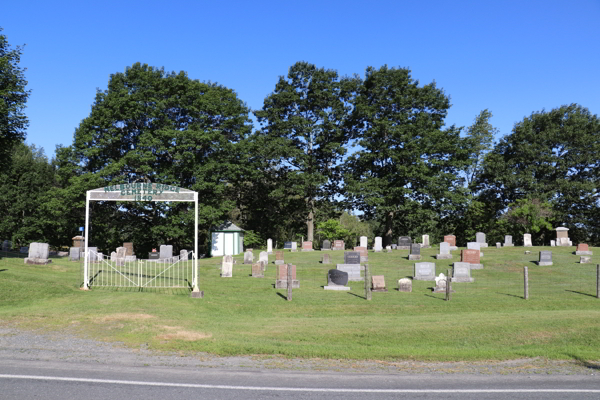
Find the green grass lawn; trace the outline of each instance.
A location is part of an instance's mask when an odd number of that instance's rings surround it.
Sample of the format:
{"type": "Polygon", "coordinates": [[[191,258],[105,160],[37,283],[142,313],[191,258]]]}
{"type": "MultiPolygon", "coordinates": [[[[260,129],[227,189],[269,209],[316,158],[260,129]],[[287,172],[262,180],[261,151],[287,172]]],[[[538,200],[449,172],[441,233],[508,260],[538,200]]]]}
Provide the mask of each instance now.
{"type": "MultiPolygon", "coordinates": [[[[285,261],[296,265],[300,288],[294,290],[292,302],[285,300],[286,290],[274,289],[276,266],[272,255],[264,279],[250,277],[251,265],[242,265],[243,255],[236,256],[233,278],[220,278],[220,258],[200,260],[200,288],[205,294],[204,299],[193,299],[185,289],[92,288],[89,292],[80,290],[81,272],[79,263],[56,258],[47,266],[24,265],[22,259],[6,257],[0,260],[0,320],[28,329],[67,330],[72,333],[108,341],[119,341],[135,348],[146,343],[150,349],[187,353],[199,351],[223,355],[254,354],[320,358],[398,360],[498,360],[531,357],[600,361],[600,299],[596,298],[596,264],[580,264],[573,247],[497,248],[482,249],[484,270],[473,270],[474,283],[454,283],[452,301],[446,302],[443,294],[432,293],[433,282],[413,281],[413,293],[401,293],[396,290],[398,279],[413,275],[414,261],[407,260],[408,250],[378,253],[368,252],[371,275],[384,275],[389,292],[372,294],[372,301],[365,301],[363,282],[350,282],[351,292],[324,291],[327,270],[343,260],[343,251],[330,252],[333,264],[323,266],[319,261],[324,252],[285,252],[285,261]],[[540,250],[552,250],[554,266],[542,267],[535,264],[540,250]],[[529,267],[530,300],[523,300],[523,266],[529,267]]],[[[453,252],[455,260],[434,260],[438,248],[422,249],[422,261],[435,261],[437,273],[445,273],[453,261],[460,261],[460,251],[453,252]]]]}

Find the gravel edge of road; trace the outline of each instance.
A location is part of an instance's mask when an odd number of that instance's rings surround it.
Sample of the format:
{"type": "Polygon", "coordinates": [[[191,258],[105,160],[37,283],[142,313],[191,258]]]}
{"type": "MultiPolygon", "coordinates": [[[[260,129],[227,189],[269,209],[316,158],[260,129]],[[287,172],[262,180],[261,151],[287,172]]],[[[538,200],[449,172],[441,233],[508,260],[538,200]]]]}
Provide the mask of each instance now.
{"type": "Polygon", "coordinates": [[[251,371],[272,370],[296,372],[324,372],[370,374],[396,374],[403,375],[436,374],[507,375],[591,375],[600,376],[600,362],[583,362],[575,360],[561,361],[539,358],[502,361],[450,362],[399,361],[395,362],[371,360],[367,361],[318,359],[290,359],[278,356],[248,356],[222,357],[204,353],[182,354],[155,352],[145,348],[131,349],[120,343],[109,343],[83,338],[64,332],[28,331],[0,323],[0,359],[28,361],[73,361],[101,365],[181,367],[194,368],[213,368],[251,371]]]}

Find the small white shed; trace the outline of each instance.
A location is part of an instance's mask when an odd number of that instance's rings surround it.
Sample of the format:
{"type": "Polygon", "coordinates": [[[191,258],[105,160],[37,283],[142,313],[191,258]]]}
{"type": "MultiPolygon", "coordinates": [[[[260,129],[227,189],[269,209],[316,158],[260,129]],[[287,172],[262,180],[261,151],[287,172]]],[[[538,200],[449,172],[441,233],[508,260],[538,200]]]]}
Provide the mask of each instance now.
{"type": "Polygon", "coordinates": [[[212,239],[210,255],[215,256],[235,255],[243,253],[243,235],[244,230],[238,227],[230,221],[227,221],[211,230],[211,239],[212,239]]]}

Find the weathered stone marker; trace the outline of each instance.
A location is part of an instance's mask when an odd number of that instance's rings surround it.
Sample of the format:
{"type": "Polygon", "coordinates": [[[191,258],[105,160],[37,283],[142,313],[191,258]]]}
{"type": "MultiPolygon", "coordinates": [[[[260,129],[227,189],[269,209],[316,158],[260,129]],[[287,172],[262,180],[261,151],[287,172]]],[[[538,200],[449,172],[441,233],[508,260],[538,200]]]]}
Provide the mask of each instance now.
{"type": "Polygon", "coordinates": [[[540,251],[538,265],[541,266],[549,266],[553,265],[552,258],[552,252],[550,251],[540,251]]]}

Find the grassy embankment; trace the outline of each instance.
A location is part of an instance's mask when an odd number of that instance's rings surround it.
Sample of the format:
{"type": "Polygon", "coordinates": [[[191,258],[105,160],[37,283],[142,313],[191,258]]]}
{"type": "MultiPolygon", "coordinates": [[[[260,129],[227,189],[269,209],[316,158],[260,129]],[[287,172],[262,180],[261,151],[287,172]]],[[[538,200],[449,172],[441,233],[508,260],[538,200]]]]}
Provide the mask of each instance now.
{"type": "MultiPolygon", "coordinates": [[[[28,329],[62,330],[106,341],[119,341],[135,348],[145,343],[151,349],[188,353],[198,351],[221,355],[254,354],[346,359],[413,360],[498,360],[528,357],[559,359],[600,360],[600,299],[596,298],[596,264],[579,264],[579,257],[573,254],[574,248],[484,248],[483,269],[472,271],[475,283],[454,283],[455,292],[450,302],[443,301],[444,295],[431,293],[432,282],[413,281],[413,293],[401,293],[396,290],[398,279],[412,275],[414,262],[407,260],[408,251],[369,253],[369,265],[373,275],[384,275],[389,293],[373,293],[372,301],[364,300],[364,283],[350,282],[351,292],[325,291],[326,271],[343,260],[343,252],[331,252],[333,265],[320,264],[321,252],[285,252],[285,260],[297,266],[301,288],[294,290],[292,303],[285,300],[285,290],[274,290],[275,267],[272,256],[264,279],[250,278],[251,266],[242,264],[243,257],[237,255],[233,278],[219,278],[221,258],[200,260],[200,287],[205,293],[205,299],[192,299],[186,290],[151,290],[94,288],[89,292],[80,291],[80,263],[55,258],[49,266],[23,265],[22,259],[0,259],[0,320],[28,329]],[[541,267],[534,263],[541,249],[554,251],[554,266],[541,267]],[[523,300],[523,266],[529,266],[530,300],[523,300]],[[525,255],[523,250],[531,250],[533,254],[525,255]]],[[[434,260],[438,248],[422,249],[423,261],[435,261],[438,275],[460,259],[459,251],[453,252],[454,260],[434,260]]]]}

